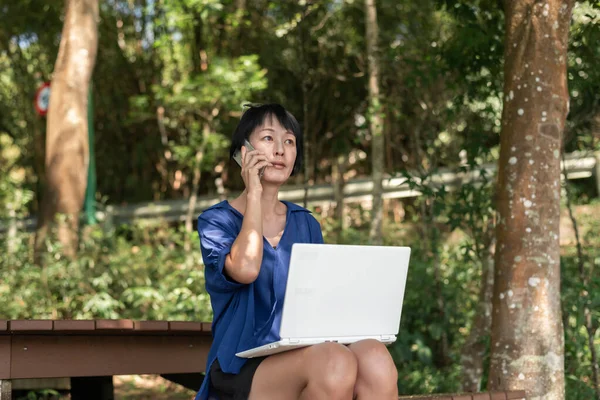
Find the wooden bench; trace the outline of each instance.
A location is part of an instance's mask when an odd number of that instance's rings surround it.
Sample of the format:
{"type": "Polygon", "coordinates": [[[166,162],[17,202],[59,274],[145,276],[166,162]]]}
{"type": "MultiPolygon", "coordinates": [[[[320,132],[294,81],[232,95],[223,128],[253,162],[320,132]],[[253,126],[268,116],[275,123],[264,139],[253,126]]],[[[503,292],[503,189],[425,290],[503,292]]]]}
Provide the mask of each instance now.
{"type": "Polygon", "coordinates": [[[11,380],[20,379],[69,377],[71,381],[71,399],[101,400],[112,399],[112,375],[157,374],[197,391],[202,381],[208,353],[212,341],[210,323],[170,321],[94,320],[0,320],[0,400],[11,400],[11,380]]]}
{"type": "Polygon", "coordinates": [[[478,393],[445,394],[420,395],[412,396],[400,396],[398,400],[527,400],[526,392],[521,390],[515,391],[496,392],[478,393]]]}
{"type": "MultiPolygon", "coordinates": [[[[193,390],[198,390],[203,380],[208,353],[212,340],[210,323],[173,321],[89,320],[0,320],[0,400],[11,400],[11,381],[18,379],[57,378],[71,378],[71,400],[113,400],[112,375],[157,374],[193,390]]],[[[526,399],[525,391],[512,392],[407,396],[400,396],[401,400],[515,400],[526,399]]]]}

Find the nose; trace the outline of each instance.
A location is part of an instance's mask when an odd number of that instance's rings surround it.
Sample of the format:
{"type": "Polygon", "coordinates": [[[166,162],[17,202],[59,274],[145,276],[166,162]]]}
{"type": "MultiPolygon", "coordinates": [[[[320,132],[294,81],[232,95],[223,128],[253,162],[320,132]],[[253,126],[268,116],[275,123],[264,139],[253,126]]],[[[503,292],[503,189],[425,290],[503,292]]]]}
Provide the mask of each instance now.
{"type": "Polygon", "coordinates": [[[284,144],[282,140],[276,140],[275,142],[274,151],[276,156],[283,156],[284,154],[284,144]]]}

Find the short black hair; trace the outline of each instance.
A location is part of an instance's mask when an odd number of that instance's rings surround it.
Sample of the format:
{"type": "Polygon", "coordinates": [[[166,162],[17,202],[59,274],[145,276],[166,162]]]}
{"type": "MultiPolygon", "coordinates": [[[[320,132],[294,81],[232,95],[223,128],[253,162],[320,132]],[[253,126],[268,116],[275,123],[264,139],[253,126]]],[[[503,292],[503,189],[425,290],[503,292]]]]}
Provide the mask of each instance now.
{"type": "Polygon", "coordinates": [[[303,137],[300,125],[294,116],[281,105],[274,103],[269,104],[246,104],[243,106],[248,108],[243,114],[232,136],[230,151],[230,158],[232,158],[236,151],[240,150],[244,143],[249,137],[255,129],[263,125],[267,117],[271,118],[275,117],[284,128],[294,134],[297,153],[291,176],[299,172],[302,166],[303,158],[303,137]]]}

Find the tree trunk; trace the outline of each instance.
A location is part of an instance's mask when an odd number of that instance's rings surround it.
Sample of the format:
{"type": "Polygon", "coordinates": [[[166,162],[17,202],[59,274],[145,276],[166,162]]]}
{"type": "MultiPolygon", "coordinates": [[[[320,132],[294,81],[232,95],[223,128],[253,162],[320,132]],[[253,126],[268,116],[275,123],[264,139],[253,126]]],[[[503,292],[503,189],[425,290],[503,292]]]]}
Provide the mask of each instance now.
{"type": "Polygon", "coordinates": [[[308,124],[309,120],[308,111],[308,90],[307,86],[308,84],[303,77],[302,86],[303,116],[304,146],[303,156],[304,168],[304,186],[303,207],[308,207],[308,193],[311,183],[311,179],[313,175],[311,154],[312,148],[312,142],[308,124]]]}
{"type": "Polygon", "coordinates": [[[191,48],[192,54],[193,71],[195,74],[199,74],[207,69],[207,63],[205,50],[204,35],[203,29],[204,25],[202,17],[199,12],[195,11],[191,13],[193,17],[192,25],[193,23],[191,48]]]}
{"type": "Polygon", "coordinates": [[[66,13],[59,50],[52,79],[52,93],[50,99],[47,123],[46,153],[45,157],[46,185],[42,206],[41,218],[36,237],[36,249],[41,249],[58,213],[65,215],[66,219],[57,223],[57,234],[65,255],[75,256],[78,242],[78,220],[85,196],[89,155],[87,106],[89,85],[96,58],[98,39],[97,23],[98,19],[98,0],[66,0],[66,13]]]}
{"type": "Polygon", "coordinates": [[[481,389],[481,385],[483,374],[483,362],[487,348],[485,339],[490,334],[491,324],[492,300],[494,269],[494,259],[492,245],[490,248],[485,250],[481,256],[482,266],[482,274],[477,306],[471,329],[461,352],[462,386],[462,392],[479,392],[481,389]]]}
{"type": "Polygon", "coordinates": [[[524,389],[528,391],[528,398],[553,400],[564,399],[564,342],[560,298],[559,220],[560,216],[560,154],[563,131],[568,109],[568,95],[566,75],[566,55],[572,4],[568,1],[550,0],[544,3],[533,0],[505,1],[506,34],[505,39],[504,98],[498,180],[497,208],[499,216],[496,232],[497,240],[493,303],[489,389],[498,390],[524,389]]]}
{"type": "Polygon", "coordinates": [[[365,0],[366,28],[367,51],[369,70],[369,118],[370,130],[372,138],[372,174],[374,186],[373,189],[373,200],[371,216],[370,238],[370,242],[374,244],[382,244],[382,221],[383,217],[382,208],[382,196],[383,192],[382,183],[385,156],[384,151],[383,119],[381,113],[381,109],[379,85],[379,59],[378,36],[378,26],[375,0],[365,0]]]}
{"type": "Polygon", "coordinates": [[[345,206],[344,201],[344,188],[345,184],[344,175],[346,167],[346,155],[341,155],[334,158],[332,173],[334,192],[335,210],[334,214],[335,232],[337,237],[339,238],[344,228],[344,210],[345,206]]]}
{"type": "MultiPolygon", "coordinates": [[[[202,144],[196,153],[193,174],[192,185],[190,198],[188,202],[188,208],[185,221],[185,226],[186,232],[192,232],[194,215],[197,199],[197,195],[201,178],[202,169],[201,169],[207,143],[208,137],[210,133],[210,126],[208,122],[205,122],[203,126],[202,144]]],[[[186,236],[185,249],[190,251],[189,236],[186,236]]]]}
{"type": "Polygon", "coordinates": [[[244,22],[246,11],[247,3],[246,5],[246,0],[236,0],[235,3],[236,12],[235,13],[235,22],[236,26],[233,30],[233,49],[232,54],[237,57],[238,57],[242,54],[244,46],[244,35],[245,31],[244,22]]]}
{"type": "Polygon", "coordinates": [[[6,240],[6,250],[8,254],[13,254],[16,252],[18,243],[17,240],[17,234],[18,230],[17,226],[18,222],[16,209],[18,204],[21,191],[17,189],[16,195],[17,199],[7,203],[6,207],[8,214],[9,223],[8,224],[8,228],[6,240]]]}

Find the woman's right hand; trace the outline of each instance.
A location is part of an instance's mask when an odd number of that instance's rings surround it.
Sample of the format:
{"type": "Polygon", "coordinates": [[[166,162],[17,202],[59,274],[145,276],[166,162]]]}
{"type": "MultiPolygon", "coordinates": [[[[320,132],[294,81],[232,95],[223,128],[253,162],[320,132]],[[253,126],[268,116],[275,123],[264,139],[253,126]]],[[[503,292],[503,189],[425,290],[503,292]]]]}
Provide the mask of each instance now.
{"type": "Polygon", "coordinates": [[[257,150],[247,151],[246,147],[242,146],[241,152],[242,156],[242,163],[241,174],[248,193],[262,193],[262,188],[260,170],[265,167],[273,165],[267,160],[267,158],[265,154],[257,150]]]}

